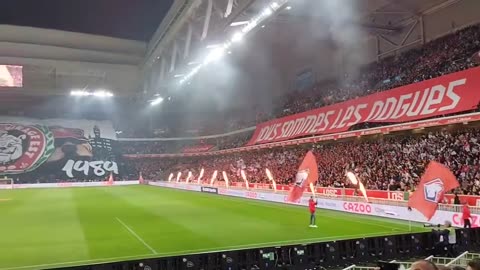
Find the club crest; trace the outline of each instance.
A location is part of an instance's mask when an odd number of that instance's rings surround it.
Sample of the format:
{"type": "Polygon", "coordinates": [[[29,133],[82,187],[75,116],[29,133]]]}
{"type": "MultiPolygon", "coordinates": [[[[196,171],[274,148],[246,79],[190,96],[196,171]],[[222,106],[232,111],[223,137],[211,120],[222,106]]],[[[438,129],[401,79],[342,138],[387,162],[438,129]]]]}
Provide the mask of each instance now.
{"type": "Polygon", "coordinates": [[[443,182],[440,178],[436,178],[436,179],[430,181],[424,184],[424,194],[425,200],[430,202],[437,203],[439,202],[444,192],[444,186],[443,182]]]}
{"type": "Polygon", "coordinates": [[[309,173],[309,169],[305,169],[297,172],[295,181],[295,185],[302,187],[305,180],[307,180],[309,173]]]}
{"type": "Polygon", "coordinates": [[[0,124],[0,173],[5,173],[5,174],[25,172],[31,171],[46,161],[51,151],[47,151],[53,148],[53,137],[48,129],[40,126],[11,124],[0,124]]]}

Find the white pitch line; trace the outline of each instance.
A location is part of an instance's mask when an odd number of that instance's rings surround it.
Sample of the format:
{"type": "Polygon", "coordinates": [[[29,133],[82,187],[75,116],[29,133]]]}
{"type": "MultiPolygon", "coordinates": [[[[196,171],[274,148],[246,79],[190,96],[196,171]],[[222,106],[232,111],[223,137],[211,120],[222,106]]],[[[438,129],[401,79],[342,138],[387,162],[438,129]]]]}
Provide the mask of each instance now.
{"type": "Polygon", "coordinates": [[[121,220],[117,217],[116,216],[117,221],[121,224],[134,236],[146,247],[153,253],[151,254],[157,254],[157,252],[149,245],[137,234],[128,226],[121,220]]]}
{"type": "MultiPolygon", "coordinates": [[[[15,270],[61,266],[80,264],[99,263],[107,263],[129,259],[133,259],[137,260],[149,258],[156,258],[171,256],[182,255],[198,254],[216,252],[225,252],[238,250],[246,248],[260,248],[270,246],[294,244],[306,244],[310,243],[330,240],[333,241],[337,241],[351,239],[379,236],[387,236],[396,235],[389,232],[378,232],[380,233],[357,234],[353,235],[333,236],[314,238],[300,239],[296,240],[276,241],[259,243],[240,245],[227,246],[223,249],[199,249],[185,250],[174,252],[155,253],[153,257],[152,254],[137,255],[131,256],[116,257],[96,259],[65,262],[46,264],[24,266],[14,267],[0,268],[0,270],[15,270]]],[[[117,218],[120,223],[124,223],[117,218]]],[[[125,224],[126,228],[128,228],[125,224]]]]}

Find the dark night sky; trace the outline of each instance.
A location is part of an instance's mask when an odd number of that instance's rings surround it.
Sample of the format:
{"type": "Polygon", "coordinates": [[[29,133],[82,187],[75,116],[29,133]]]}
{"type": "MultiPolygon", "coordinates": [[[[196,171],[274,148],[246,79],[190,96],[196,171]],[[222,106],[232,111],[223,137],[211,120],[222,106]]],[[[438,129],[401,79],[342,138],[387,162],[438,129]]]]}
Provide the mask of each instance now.
{"type": "Polygon", "coordinates": [[[37,27],[103,35],[121,38],[132,39],[144,41],[148,41],[151,37],[172,5],[173,0],[0,0],[0,24],[6,24],[37,27]]]}

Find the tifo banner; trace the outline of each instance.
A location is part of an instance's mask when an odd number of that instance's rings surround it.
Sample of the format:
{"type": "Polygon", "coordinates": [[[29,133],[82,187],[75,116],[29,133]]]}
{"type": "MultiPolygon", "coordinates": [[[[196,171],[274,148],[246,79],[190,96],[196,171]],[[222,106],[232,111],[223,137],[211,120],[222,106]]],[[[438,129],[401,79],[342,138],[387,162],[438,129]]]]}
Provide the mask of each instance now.
{"type": "Polygon", "coordinates": [[[182,153],[195,153],[206,152],[210,150],[215,146],[213,145],[196,145],[194,146],[186,147],[182,149],[182,153]]]}
{"type": "MultiPolygon", "coordinates": [[[[335,199],[317,198],[317,207],[319,208],[357,214],[375,216],[423,223],[428,222],[432,224],[444,224],[445,221],[451,221],[454,227],[463,227],[463,221],[461,218],[461,206],[450,206],[450,211],[442,210],[438,210],[429,221],[419,212],[415,210],[409,211],[407,206],[401,206],[372,203],[349,201],[345,201],[341,199],[335,199]]],[[[268,192],[263,192],[218,188],[218,194],[223,195],[237,197],[281,203],[288,203],[288,194],[279,194],[268,192]]],[[[201,187],[197,185],[193,185],[182,183],[154,182],[150,182],[149,185],[195,191],[200,191],[201,187]]],[[[308,206],[308,202],[309,196],[305,196],[292,204],[308,206]]],[[[472,227],[480,227],[480,217],[477,215],[472,215],[472,227]]]]}
{"type": "Polygon", "coordinates": [[[0,175],[8,175],[15,180],[46,181],[76,178],[83,180],[91,180],[98,177],[108,176],[111,172],[118,175],[118,167],[113,149],[116,142],[115,132],[110,121],[68,120],[59,119],[43,120],[26,118],[0,117],[0,175]]]}
{"type": "Polygon", "coordinates": [[[347,131],[351,127],[357,124],[370,122],[375,123],[395,123],[406,122],[476,109],[480,101],[480,67],[478,67],[405,86],[352,100],[269,121],[258,125],[248,145],[267,143],[286,140],[299,137],[341,132],[347,131]]]}

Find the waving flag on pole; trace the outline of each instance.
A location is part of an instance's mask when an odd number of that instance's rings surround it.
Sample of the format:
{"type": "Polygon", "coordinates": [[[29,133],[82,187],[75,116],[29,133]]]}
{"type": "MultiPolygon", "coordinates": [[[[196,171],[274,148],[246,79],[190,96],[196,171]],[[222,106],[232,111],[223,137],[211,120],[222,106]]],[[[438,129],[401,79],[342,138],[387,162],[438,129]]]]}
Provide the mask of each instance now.
{"type": "Polygon", "coordinates": [[[315,157],[311,151],[309,151],[304,158],[300,166],[296,175],[295,184],[289,194],[287,200],[290,202],[294,202],[298,201],[301,197],[305,189],[311,184],[313,185],[318,179],[318,169],[315,157]]]}
{"type": "Polygon", "coordinates": [[[416,209],[424,215],[429,221],[433,216],[437,209],[439,202],[443,199],[445,192],[449,191],[459,186],[457,179],[449,169],[443,165],[432,160],[427,167],[416,190],[409,199],[408,206],[416,209]]]}

